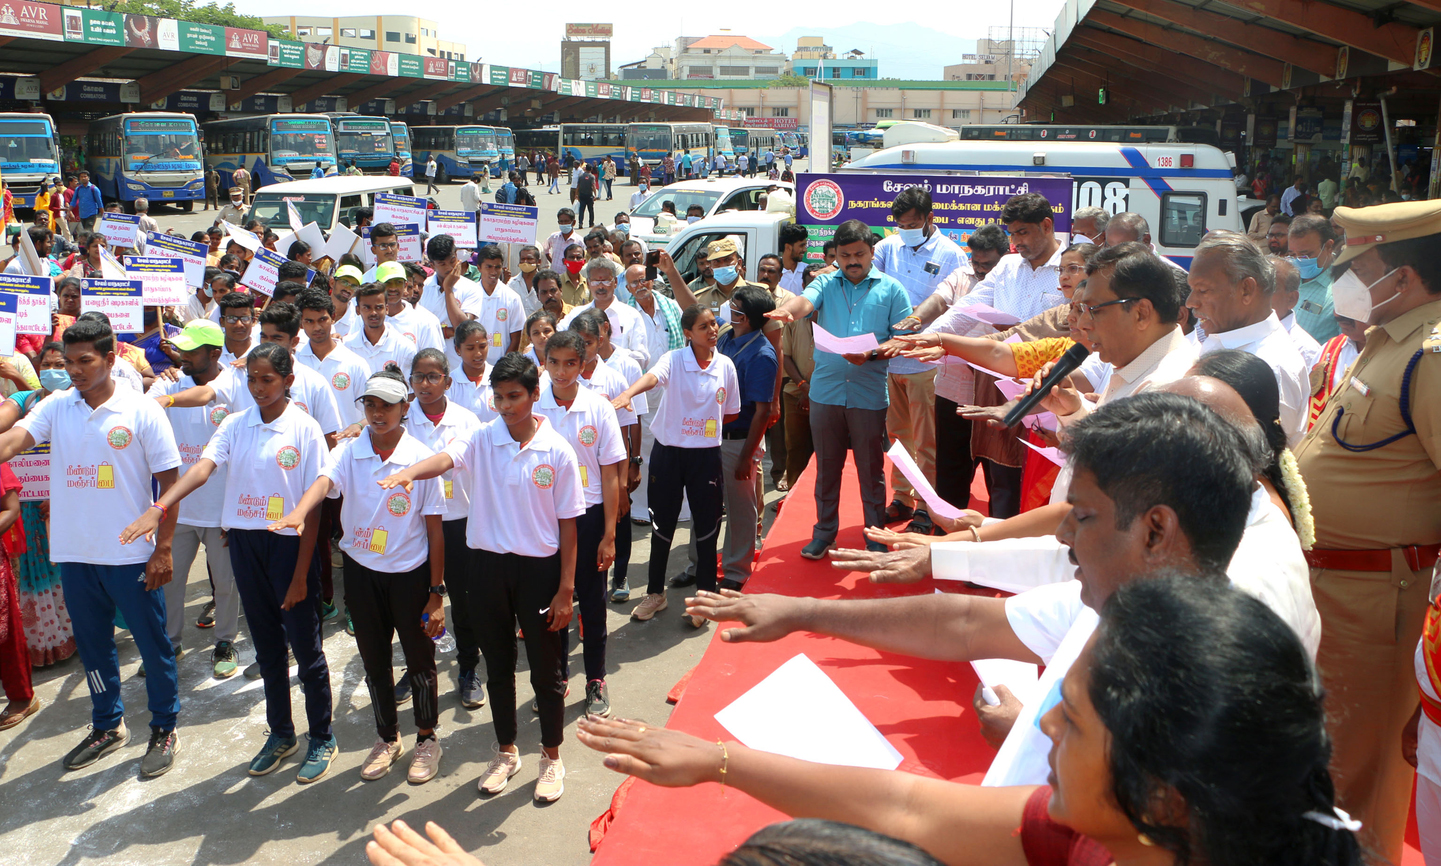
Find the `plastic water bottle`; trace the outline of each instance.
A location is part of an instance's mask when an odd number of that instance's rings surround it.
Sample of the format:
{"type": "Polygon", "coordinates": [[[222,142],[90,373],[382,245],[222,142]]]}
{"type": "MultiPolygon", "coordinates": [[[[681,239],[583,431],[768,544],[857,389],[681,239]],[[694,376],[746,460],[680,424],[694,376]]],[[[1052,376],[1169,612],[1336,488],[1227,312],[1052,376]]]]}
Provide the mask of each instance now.
{"type": "MultiPolygon", "coordinates": [[[[441,634],[433,639],[438,653],[447,653],[456,650],[456,643],[454,637],[449,633],[447,629],[442,628],[441,634]]],[[[428,623],[429,615],[424,613],[422,616],[423,621],[428,623]]]]}

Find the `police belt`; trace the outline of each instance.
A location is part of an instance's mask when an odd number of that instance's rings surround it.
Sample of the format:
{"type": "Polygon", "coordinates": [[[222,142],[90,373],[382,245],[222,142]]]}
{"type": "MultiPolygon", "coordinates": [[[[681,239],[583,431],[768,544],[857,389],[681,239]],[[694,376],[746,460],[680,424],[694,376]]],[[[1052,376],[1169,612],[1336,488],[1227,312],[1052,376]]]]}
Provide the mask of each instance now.
{"type": "MultiPolygon", "coordinates": [[[[1392,571],[1392,549],[1368,550],[1335,550],[1314,548],[1303,553],[1308,564],[1312,568],[1328,570],[1384,573],[1392,571]]],[[[1411,545],[1399,548],[1409,568],[1416,573],[1432,568],[1437,562],[1441,544],[1424,545],[1411,545]]]]}

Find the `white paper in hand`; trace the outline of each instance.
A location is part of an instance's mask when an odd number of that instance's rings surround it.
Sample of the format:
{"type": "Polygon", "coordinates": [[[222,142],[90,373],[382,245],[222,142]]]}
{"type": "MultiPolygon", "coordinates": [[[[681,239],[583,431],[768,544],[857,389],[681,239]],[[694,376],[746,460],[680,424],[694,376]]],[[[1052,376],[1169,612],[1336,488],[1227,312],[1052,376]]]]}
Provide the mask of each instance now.
{"type": "Polygon", "coordinates": [[[930,483],[901,442],[897,439],[887,452],[887,456],[901,473],[912,485],[916,493],[921,496],[929,508],[931,515],[955,520],[964,514],[964,510],[957,508],[939,496],[930,483]]]}
{"type": "Polygon", "coordinates": [[[989,698],[995,695],[994,689],[1000,685],[1005,685],[1022,704],[1028,703],[1032,697],[1039,675],[1038,665],[1007,659],[972,660],[971,663],[981,683],[990,693],[986,701],[992,705],[1000,704],[998,697],[993,703],[989,698]]]}
{"type": "Polygon", "coordinates": [[[1038,446],[1030,442],[1023,438],[1017,437],[1022,444],[1036,452],[1046,459],[1058,466],[1065,466],[1066,458],[1065,454],[1055,447],[1044,447],[1038,446]]]}
{"type": "Polygon", "coordinates": [[[816,349],[835,354],[863,354],[876,349],[880,346],[872,332],[849,337],[838,337],[828,332],[817,324],[813,324],[813,331],[814,340],[816,349]]]}
{"type": "Polygon", "coordinates": [[[902,756],[823,671],[803,653],[794,657],[714,716],[742,744],[757,750],[824,764],[894,770],[902,762],[902,756]]]}

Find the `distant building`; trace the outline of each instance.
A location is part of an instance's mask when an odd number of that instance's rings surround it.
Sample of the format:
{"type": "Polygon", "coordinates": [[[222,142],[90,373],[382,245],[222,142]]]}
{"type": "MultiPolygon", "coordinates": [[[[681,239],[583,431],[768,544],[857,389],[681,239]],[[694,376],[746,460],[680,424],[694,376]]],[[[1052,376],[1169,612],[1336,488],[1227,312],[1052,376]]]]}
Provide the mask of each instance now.
{"type": "Polygon", "coordinates": [[[266,25],[277,25],[286,29],[293,38],[301,41],[375,50],[434,56],[459,61],[466,61],[466,47],[464,43],[441,40],[436,22],[411,16],[379,15],[373,16],[330,17],[306,16],[269,16],[262,19],[266,25]]]}
{"type": "Polygon", "coordinates": [[[749,37],[725,34],[702,37],[681,37],[676,40],[675,48],[669,60],[669,69],[673,78],[680,80],[770,80],[784,75],[788,64],[786,55],[749,37]]]}
{"type": "Polygon", "coordinates": [[[809,36],[798,38],[796,51],[792,54],[792,64],[804,60],[827,60],[835,58],[834,49],[825,43],[823,37],[809,36]]]}
{"type": "Polygon", "coordinates": [[[1029,72],[1031,63],[1044,39],[1045,32],[1038,29],[1034,35],[1027,32],[1036,28],[1017,28],[1014,32],[1015,39],[1006,38],[1000,39],[994,37],[1005,35],[1004,28],[993,28],[992,37],[977,40],[977,53],[962,55],[962,63],[945,66],[943,70],[944,79],[950,81],[1006,81],[1008,76],[1015,82],[1024,81],[1029,72]]]}
{"type": "MultiPolygon", "coordinates": [[[[864,53],[858,50],[850,51],[840,57],[835,57],[829,46],[819,46],[825,49],[826,57],[802,57],[799,47],[791,62],[791,73],[812,79],[823,80],[876,80],[880,79],[877,60],[865,58],[864,53]]],[[[801,37],[805,39],[818,39],[818,37],[801,37]]]]}

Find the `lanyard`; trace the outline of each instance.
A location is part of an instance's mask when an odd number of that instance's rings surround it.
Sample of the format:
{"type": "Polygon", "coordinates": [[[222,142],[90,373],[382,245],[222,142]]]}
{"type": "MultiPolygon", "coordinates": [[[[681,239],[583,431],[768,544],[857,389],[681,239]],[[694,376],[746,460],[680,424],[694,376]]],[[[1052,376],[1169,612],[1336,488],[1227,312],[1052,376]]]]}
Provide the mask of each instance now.
{"type": "Polygon", "coordinates": [[[1368,452],[1383,447],[1415,433],[1416,429],[1411,416],[1409,403],[1411,378],[1424,350],[1418,350],[1409,361],[1404,371],[1399,402],[1400,414],[1408,429],[1376,442],[1364,445],[1353,445],[1342,440],[1339,434],[1339,424],[1345,412],[1345,407],[1339,407],[1331,429],[1333,438],[1339,446],[1354,453],[1368,452]]]}

